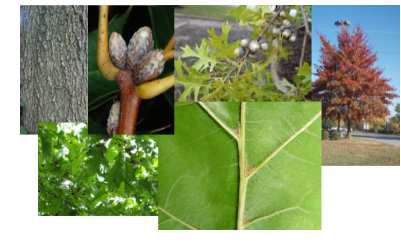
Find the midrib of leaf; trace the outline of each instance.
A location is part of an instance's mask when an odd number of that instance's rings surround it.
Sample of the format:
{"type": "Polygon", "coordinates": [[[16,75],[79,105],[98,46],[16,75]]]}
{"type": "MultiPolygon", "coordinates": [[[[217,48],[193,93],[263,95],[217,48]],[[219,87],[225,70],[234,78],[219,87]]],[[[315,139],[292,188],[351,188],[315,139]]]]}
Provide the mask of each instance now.
{"type": "MultiPolygon", "coordinates": [[[[237,219],[237,230],[242,230],[246,227],[257,221],[271,217],[287,211],[298,209],[306,213],[310,213],[299,206],[286,208],[258,218],[251,221],[252,222],[247,221],[244,217],[245,199],[246,197],[247,183],[250,177],[254,174],[276,155],[279,152],[302,132],[308,133],[307,128],[321,116],[321,111],[317,114],[307,123],[293,135],[279,147],[258,166],[250,173],[246,173],[247,164],[245,152],[245,142],[246,102],[241,102],[241,111],[239,133],[228,127],[220,120],[215,115],[206,105],[201,102],[197,102],[210,116],[212,118],[237,141],[239,154],[239,175],[240,173],[239,188],[238,210],[237,219]]],[[[198,229],[190,225],[171,214],[161,207],[157,207],[167,215],[178,222],[192,229],[197,230],[198,229]]],[[[195,103],[190,103],[188,104],[178,105],[180,106],[192,105],[195,103]]],[[[310,191],[304,195],[305,197],[310,191]]]]}

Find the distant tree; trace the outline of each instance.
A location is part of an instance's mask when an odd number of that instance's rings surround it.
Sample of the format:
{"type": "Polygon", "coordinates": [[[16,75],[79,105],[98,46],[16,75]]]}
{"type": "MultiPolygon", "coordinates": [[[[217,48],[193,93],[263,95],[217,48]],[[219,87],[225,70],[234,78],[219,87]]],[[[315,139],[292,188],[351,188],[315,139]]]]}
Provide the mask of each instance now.
{"type": "Polygon", "coordinates": [[[385,119],[384,119],[380,117],[377,117],[372,120],[371,129],[374,129],[376,133],[377,132],[380,130],[383,130],[385,128],[386,124],[385,119]]]}
{"type": "Polygon", "coordinates": [[[399,96],[394,93],[395,89],[387,83],[391,80],[382,76],[383,71],[381,68],[372,66],[378,59],[371,47],[367,45],[367,39],[358,23],[351,35],[345,27],[337,36],[338,42],[338,48],[331,45],[324,35],[319,34],[322,46],[320,60],[321,65],[315,65],[317,72],[318,79],[312,84],[312,96],[313,100],[322,102],[322,118],[330,117],[336,118],[339,122],[341,118],[347,121],[348,129],[347,138],[351,139],[351,125],[364,119],[372,120],[373,118],[378,116],[383,118],[390,113],[386,105],[393,103],[389,100],[399,96]]]}
{"type": "Polygon", "coordinates": [[[398,123],[399,123],[400,117],[400,103],[397,103],[395,107],[395,111],[396,113],[395,117],[399,118],[398,119],[398,123]]]}
{"type": "Polygon", "coordinates": [[[328,128],[335,127],[336,125],[336,121],[333,119],[329,117],[326,117],[326,118],[322,120],[322,127],[324,128],[328,128]]]}

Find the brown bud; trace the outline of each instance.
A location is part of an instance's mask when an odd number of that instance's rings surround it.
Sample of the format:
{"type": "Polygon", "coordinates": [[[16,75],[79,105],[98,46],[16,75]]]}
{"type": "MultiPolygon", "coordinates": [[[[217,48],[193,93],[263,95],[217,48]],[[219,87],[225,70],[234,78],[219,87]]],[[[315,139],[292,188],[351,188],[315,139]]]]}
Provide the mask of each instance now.
{"type": "Polygon", "coordinates": [[[121,102],[117,101],[112,105],[110,112],[109,117],[107,121],[107,131],[108,135],[113,135],[118,133],[119,122],[120,108],[120,103],[121,102]]]}
{"type": "Polygon", "coordinates": [[[164,55],[164,51],[160,49],[156,50],[155,50],[150,53],[138,63],[133,71],[133,83],[136,85],[140,84],[144,82],[152,80],[156,78],[162,73],[164,66],[165,60],[164,55]]]}
{"type": "Polygon", "coordinates": [[[125,42],[121,36],[121,35],[115,32],[113,32],[110,37],[109,42],[109,51],[111,59],[113,63],[117,68],[124,69],[126,68],[127,54],[127,47],[125,42]]]}
{"type": "Polygon", "coordinates": [[[127,69],[134,69],[135,65],[150,52],[153,50],[154,44],[152,33],[151,29],[150,28],[145,26],[145,27],[140,28],[137,32],[135,32],[129,43],[128,47],[127,58],[127,69]]]}

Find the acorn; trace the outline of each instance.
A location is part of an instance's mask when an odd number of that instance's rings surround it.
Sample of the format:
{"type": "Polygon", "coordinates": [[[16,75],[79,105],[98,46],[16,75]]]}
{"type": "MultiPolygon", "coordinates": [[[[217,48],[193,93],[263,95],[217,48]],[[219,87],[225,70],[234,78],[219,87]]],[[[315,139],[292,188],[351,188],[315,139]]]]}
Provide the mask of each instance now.
{"type": "Polygon", "coordinates": [[[291,25],[291,22],[287,19],[286,18],[283,22],[283,27],[286,27],[291,25]]]}
{"type": "Polygon", "coordinates": [[[241,41],[240,46],[244,48],[246,48],[248,45],[248,41],[249,43],[248,39],[244,39],[242,40],[241,41]]]}
{"type": "Polygon", "coordinates": [[[297,14],[297,10],[295,9],[291,9],[289,13],[290,16],[295,18],[295,17],[297,14]]]}
{"type": "Polygon", "coordinates": [[[267,40],[263,39],[262,38],[259,42],[260,46],[262,51],[264,52],[268,50],[268,44],[267,40]]]}
{"type": "Polygon", "coordinates": [[[278,27],[274,27],[272,31],[273,34],[278,35],[280,34],[281,30],[282,29],[278,27]]]}
{"type": "Polygon", "coordinates": [[[294,42],[295,41],[297,36],[296,36],[295,32],[294,34],[293,32],[288,40],[291,42],[294,42]]]}
{"type": "Polygon", "coordinates": [[[285,19],[286,16],[285,11],[281,11],[280,13],[280,17],[284,17],[285,19]]]}
{"type": "Polygon", "coordinates": [[[260,50],[260,45],[257,41],[253,40],[249,42],[248,47],[249,48],[251,52],[256,52],[260,50]]]}
{"type": "Polygon", "coordinates": [[[237,48],[234,52],[237,56],[238,57],[243,57],[245,55],[246,49],[241,47],[242,48],[237,48]]]}
{"type": "Polygon", "coordinates": [[[252,62],[254,62],[256,60],[257,56],[257,54],[255,53],[249,53],[248,56],[248,60],[252,62]]]}
{"type": "Polygon", "coordinates": [[[283,36],[283,37],[288,38],[290,36],[291,32],[289,29],[284,29],[283,34],[282,32],[283,36]]]}

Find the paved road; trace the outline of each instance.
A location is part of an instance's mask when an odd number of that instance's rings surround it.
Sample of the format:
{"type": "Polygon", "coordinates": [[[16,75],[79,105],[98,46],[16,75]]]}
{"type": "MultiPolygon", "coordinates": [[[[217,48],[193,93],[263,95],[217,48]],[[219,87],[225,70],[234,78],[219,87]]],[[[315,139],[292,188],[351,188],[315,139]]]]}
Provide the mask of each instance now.
{"type": "Polygon", "coordinates": [[[400,147],[400,136],[392,135],[378,134],[374,133],[356,132],[352,132],[352,137],[355,138],[366,139],[378,141],[380,142],[389,144],[400,147]]]}

